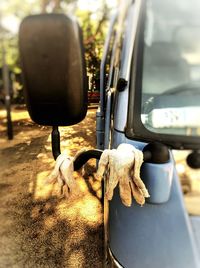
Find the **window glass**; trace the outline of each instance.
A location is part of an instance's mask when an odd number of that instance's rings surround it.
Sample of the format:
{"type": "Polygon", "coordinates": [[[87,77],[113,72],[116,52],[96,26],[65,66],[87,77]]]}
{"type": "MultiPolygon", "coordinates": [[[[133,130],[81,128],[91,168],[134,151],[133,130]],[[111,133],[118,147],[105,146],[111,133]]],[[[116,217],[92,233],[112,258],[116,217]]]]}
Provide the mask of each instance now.
{"type": "Polygon", "coordinates": [[[146,128],[154,132],[172,134],[192,135],[195,136],[200,134],[200,120],[198,115],[200,112],[200,15],[200,0],[181,0],[173,1],[147,0],[146,17],[144,37],[143,72],[142,83],[142,120],[146,128]]]}

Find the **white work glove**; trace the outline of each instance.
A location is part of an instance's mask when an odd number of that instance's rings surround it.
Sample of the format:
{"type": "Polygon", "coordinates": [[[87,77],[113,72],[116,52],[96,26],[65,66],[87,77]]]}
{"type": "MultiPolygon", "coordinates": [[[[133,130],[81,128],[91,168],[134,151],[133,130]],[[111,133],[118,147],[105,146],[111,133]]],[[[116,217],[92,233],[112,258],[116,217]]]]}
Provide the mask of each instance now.
{"type": "Polygon", "coordinates": [[[113,191],[119,182],[119,187],[120,195],[122,202],[125,206],[131,206],[132,202],[132,194],[138,204],[143,205],[145,202],[145,198],[149,197],[149,193],[140,177],[140,169],[143,162],[143,153],[130,144],[120,144],[117,149],[107,150],[104,151],[101,156],[97,173],[98,177],[102,178],[105,173],[105,180],[106,188],[105,197],[109,200],[111,200],[113,196],[113,191]]]}
{"type": "Polygon", "coordinates": [[[74,162],[77,157],[83,152],[86,150],[84,149],[78,152],[75,156],[76,157],[71,157],[64,153],[61,154],[57,157],[56,162],[54,169],[47,179],[46,184],[53,184],[57,182],[58,182],[60,193],[63,194],[64,192],[64,185],[65,187],[65,195],[68,199],[69,196],[78,196],[79,194],[79,189],[75,180],[73,176],[74,168],[74,162]]]}

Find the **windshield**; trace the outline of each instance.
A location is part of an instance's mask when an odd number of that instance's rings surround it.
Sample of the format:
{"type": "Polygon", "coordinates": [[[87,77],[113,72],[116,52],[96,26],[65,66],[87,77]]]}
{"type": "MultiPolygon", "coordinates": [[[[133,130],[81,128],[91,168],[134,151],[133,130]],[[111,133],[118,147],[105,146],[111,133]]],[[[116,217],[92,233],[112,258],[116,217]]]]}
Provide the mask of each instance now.
{"type": "Polygon", "coordinates": [[[200,0],[170,0],[166,1],[156,0],[147,0],[145,29],[144,30],[144,44],[143,65],[142,88],[142,120],[145,126],[152,131],[157,132],[190,135],[199,135],[200,120],[196,118],[191,125],[190,118],[194,112],[200,112],[200,42],[200,0]]]}

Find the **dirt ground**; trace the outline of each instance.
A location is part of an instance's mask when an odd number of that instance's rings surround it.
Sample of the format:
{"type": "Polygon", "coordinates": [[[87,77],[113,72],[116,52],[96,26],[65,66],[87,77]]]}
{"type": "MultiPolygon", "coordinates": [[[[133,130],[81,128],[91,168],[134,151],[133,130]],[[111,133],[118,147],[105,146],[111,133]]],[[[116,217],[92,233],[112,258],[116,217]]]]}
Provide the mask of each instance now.
{"type": "MultiPolygon", "coordinates": [[[[12,114],[13,119],[14,137],[13,141],[7,141],[6,135],[5,112],[0,110],[0,186],[0,268],[11,267],[67,267],[71,268],[86,267],[102,267],[103,253],[102,244],[102,209],[100,197],[100,183],[91,177],[84,180],[77,174],[77,179],[79,182],[79,190],[81,194],[79,198],[67,200],[59,196],[56,186],[44,185],[44,180],[51,171],[54,165],[54,161],[51,154],[50,137],[51,128],[38,126],[31,122],[26,111],[15,109],[12,114]]],[[[72,156],[80,149],[84,147],[91,148],[95,146],[95,110],[89,110],[87,118],[81,123],[73,127],[61,128],[62,145],[62,149],[67,151],[72,156]]],[[[90,165],[95,165],[94,160],[90,165]]]]}
{"type": "Polygon", "coordinates": [[[186,207],[189,214],[195,216],[200,216],[200,169],[193,169],[189,167],[186,163],[186,161],[187,155],[191,152],[189,151],[174,151],[174,155],[176,162],[176,166],[182,186],[183,192],[185,192],[184,198],[186,207]]]}
{"type": "MultiPolygon", "coordinates": [[[[8,141],[6,135],[6,127],[5,112],[0,109],[0,205],[0,268],[9,267],[13,268],[30,267],[45,267],[89,268],[93,267],[98,268],[102,267],[103,253],[103,223],[102,213],[100,183],[92,177],[84,179],[76,175],[79,185],[80,196],[74,199],[67,200],[59,196],[56,186],[44,185],[44,181],[54,166],[54,162],[51,152],[50,136],[51,128],[35,125],[29,118],[27,112],[23,109],[14,109],[12,114],[14,133],[13,141],[8,141]]],[[[95,148],[95,110],[90,109],[86,118],[82,123],[72,127],[61,128],[62,150],[66,150],[72,156],[80,149],[84,147],[89,148],[95,148]]],[[[185,166],[185,158],[188,152],[175,152],[178,171],[190,189],[185,196],[186,205],[190,214],[200,215],[200,171],[195,171],[185,166]]],[[[95,161],[91,161],[90,165],[95,166],[95,161]]]]}

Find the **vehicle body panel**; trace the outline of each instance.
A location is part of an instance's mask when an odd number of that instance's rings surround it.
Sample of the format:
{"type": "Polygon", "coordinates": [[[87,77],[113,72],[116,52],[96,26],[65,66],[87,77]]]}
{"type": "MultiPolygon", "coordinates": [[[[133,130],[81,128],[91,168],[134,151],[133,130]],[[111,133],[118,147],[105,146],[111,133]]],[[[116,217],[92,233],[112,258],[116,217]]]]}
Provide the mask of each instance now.
{"type": "MultiPolygon", "coordinates": [[[[200,229],[200,217],[196,217],[191,222],[185,206],[178,176],[175,167],[175,163],[171,150],[169,163],[163,164],[144,163],[141,170],[141,177],[146,184],[152,196],[142,208],[134,202],[130,208],[125,207],[122,203],[119,196],[118,187],[116,190],[112,201],[109,202],[109,209],[105,209],[104,213],[107,213],[108,223],[105,222],[106,237],[111,257],[120,265],[115,264],[113,267],[135,268],[142,268],[146,267],[155,268],[187,268],[191,267],[195,268],[200,267],[200,256],[197,245],[200,241],[200,237],[197,225],[200,229]]],[[[132,4],[127,16],[126,29],[124,36],[121,54],[121,67],[119,71],[119,77],[127,80],[127,85],[122,92],[115,92],[113,102],[110,103],[110,98],[106,109],[113,112],[110,117],[110,112],[105,115],[107,121],[112,121],[105,131],[105,136],[110,137],[110,144],[103,148],[115,148],[122,143],[128,143],[133,145],[138,149],[143,150],[146,144],[145,142],[126,137],[126,130],[128,106],[129,100],[130,70],[135,38],[131,34],[136,35],[136,30],[131,27],[133,22],[138,21],[133,18],[135,11],[135,4],[132,4]]]]}

